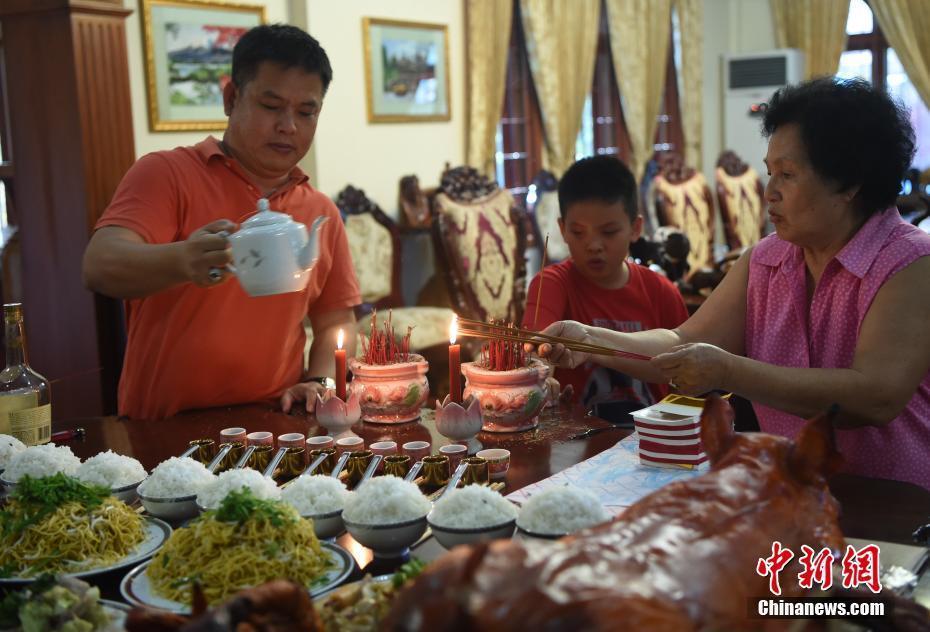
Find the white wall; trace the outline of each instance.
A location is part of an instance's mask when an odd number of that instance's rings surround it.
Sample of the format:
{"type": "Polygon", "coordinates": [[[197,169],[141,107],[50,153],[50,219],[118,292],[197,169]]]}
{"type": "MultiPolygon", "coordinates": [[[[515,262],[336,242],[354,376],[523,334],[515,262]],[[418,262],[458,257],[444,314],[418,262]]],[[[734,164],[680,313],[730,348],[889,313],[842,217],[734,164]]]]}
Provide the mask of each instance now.
{"type": "Polygon", "coordinates": [[[350,2],[335,2],[331,0],[308,0],[307,17],[310,33],[320,40],[332,62],[335,76],[326,98],[314,148],[318,188],[332,197],[348,183],[361,188],[390,215],[397,218],[398,182],[403,175],[417,174],[423,187],[436,185],[446,161],[454,166],[464,162],[465,148],[464,13],[462,0],[393,0],[389,2],[374,0],[354,0],[350,2]],[[377,17],[448,25],[450,66],[451,118],[449,122],[401,123],[368,124],[365,99],[364,45],[362,39],[362,17],[377,17]]]}
{"type": "MultiPolygon", "coordinates": [[[[323,0],[236,0],[251,4],[265,4],[267,21],[292,23],[307,29],[325,48],[334,70],[334,78],[326,98],[317,133],[311,152],[300,165],[310,174],[312,185],[332,197],[348,183],[361,188],[389,214],[396,218],[398,185],[402,175],[417,174],[423,187],[436,185],[445,161],[457,165],[465,162],[464,110],[465,104],[463,3],[459,0],[393,0],[389,3],[372,0],[356,0],[350,3],[323,0]],[[368,124],[366,115],[362,31],[362,17],[377,17],[448,25],[450,66],[451,118],[450,122],[368,124]]],[[[223,132],[151,132],[149,128],[139,0],[124,0],[124,6],[134,11],[127,21],[127,39],[136,155],[198,142],[211,133],[219,137],[223,132]]]]}

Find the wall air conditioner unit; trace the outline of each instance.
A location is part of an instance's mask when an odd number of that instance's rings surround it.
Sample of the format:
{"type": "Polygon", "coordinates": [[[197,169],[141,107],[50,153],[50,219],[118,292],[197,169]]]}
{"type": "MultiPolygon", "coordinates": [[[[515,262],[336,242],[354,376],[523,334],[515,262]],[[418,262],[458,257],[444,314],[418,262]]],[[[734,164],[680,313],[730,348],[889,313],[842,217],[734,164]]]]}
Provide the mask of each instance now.
{"type": "Polygon", "coordinates": [[[795,49],[782,49],[771,51],[724,55],[723,82],[724,129],[723,148],[731,150],[760,173],[763,181],[767,181],[763,160],[766,154],[767,140],[761,135],[762,105],[768,101],[776,90],[788,84],[800,82],[804,76],[805,61],[803,52],[795,49]]]}

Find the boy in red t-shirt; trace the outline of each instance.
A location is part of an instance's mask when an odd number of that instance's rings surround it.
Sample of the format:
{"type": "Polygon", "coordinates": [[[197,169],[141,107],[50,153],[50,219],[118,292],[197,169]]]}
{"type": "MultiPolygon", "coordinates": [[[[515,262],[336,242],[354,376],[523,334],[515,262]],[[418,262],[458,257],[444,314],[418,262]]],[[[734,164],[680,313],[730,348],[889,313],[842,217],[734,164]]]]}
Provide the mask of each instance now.
{"type": "MultiPolygon", "coordinates": [[[[642,231],[643,219],[637,209],[637,187],[633,175],[621,161],[609,156],[597,156],[576,161],[563,175],[558,188],[560,211],[559,227],[572,255],[568,260],[546,267],[534,278],[528,290],[523,326],[540,331],[555,321],[570,320],[624,332],[661,328],[674,329],[686,320],[688,315],[682,298],[675,286],[664,277],[627,260],[630,244],[638,239],[642,231]]],[[[573,369],[557,369],[556,376],[563,389],[571,384],[576,401],[618,420],[623,413],[655,403],[668,393],[665,384],[645,384],[617,371],[587,362],[573,369]]]]}

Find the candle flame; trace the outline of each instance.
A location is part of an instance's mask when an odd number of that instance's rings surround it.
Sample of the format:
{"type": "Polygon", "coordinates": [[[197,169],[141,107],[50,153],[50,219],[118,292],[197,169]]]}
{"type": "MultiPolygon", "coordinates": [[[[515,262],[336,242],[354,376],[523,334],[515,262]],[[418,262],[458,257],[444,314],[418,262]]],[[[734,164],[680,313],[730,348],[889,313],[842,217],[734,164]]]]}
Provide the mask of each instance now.
{"type": "Polygon", "coordinates": [[[454,314],[452,319],[450,323],[449,332],[450,344],[455,344],[457,336],[457,314],[454,314]]]}
{"type": "Polygon", "coordinates": [[[337,346],[338,350],[343,348],[344,338],[344,333],[343,329],[339,329],[338,331],[337,338],[337,346]]]}

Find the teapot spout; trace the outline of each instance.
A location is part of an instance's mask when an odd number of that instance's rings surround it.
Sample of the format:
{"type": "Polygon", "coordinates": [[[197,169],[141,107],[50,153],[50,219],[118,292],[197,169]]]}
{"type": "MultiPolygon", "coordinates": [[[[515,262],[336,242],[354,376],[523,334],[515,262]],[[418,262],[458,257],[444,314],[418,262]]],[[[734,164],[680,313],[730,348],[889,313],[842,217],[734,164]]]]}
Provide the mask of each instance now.
{"type": "Polygon", "coordinates": [[[308,239],[306,245],[302,248],[298,254],[298,264],[302,269],[307,270],[311,268],[316,262],[319,256],[319,229],[329,218],[325,216],[320,216],[314,220],[309,230],[308,239]]]}

